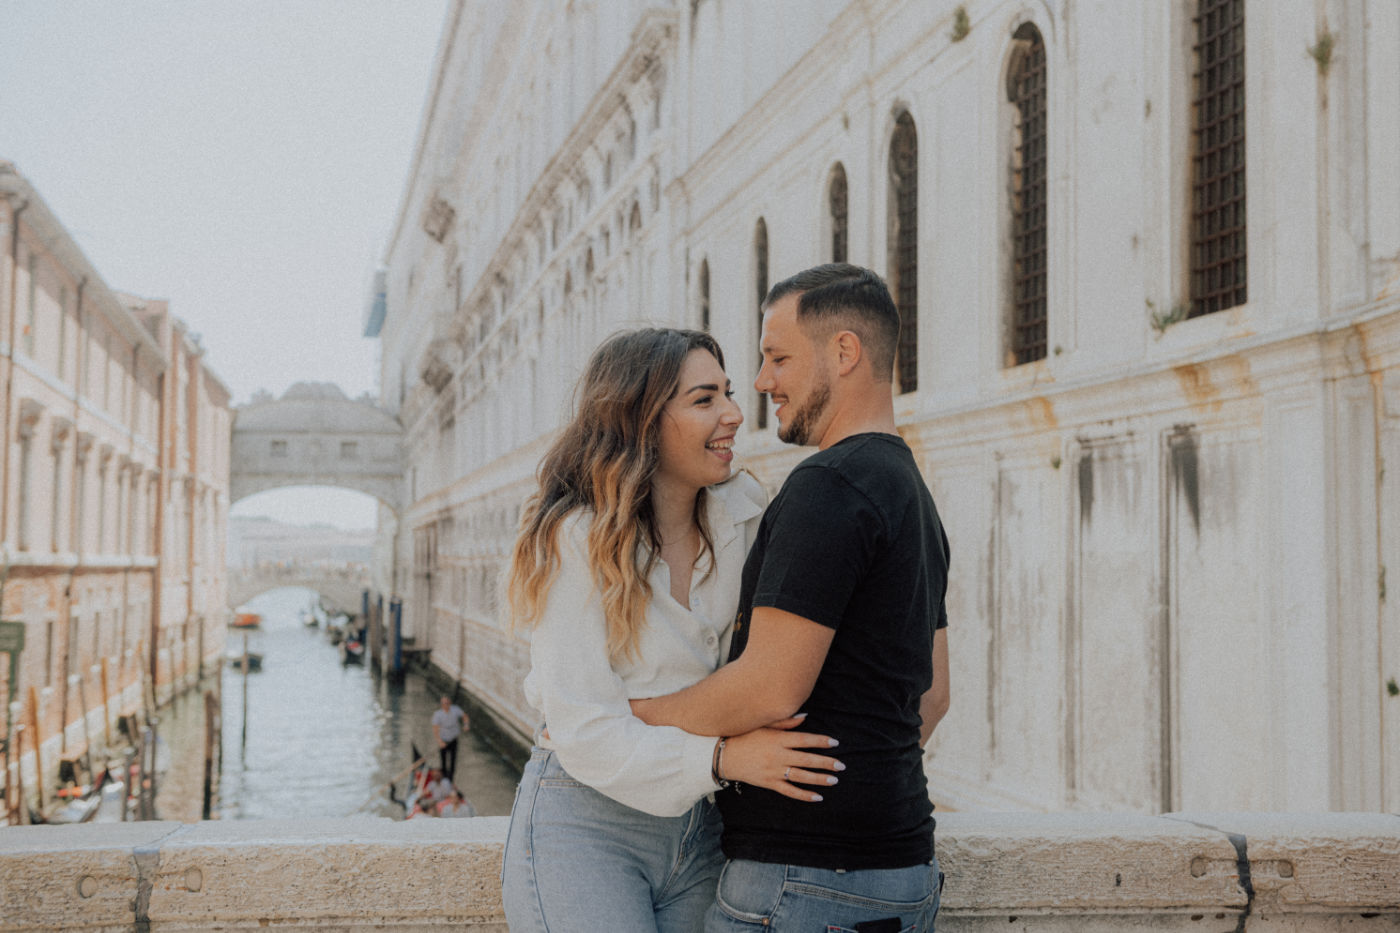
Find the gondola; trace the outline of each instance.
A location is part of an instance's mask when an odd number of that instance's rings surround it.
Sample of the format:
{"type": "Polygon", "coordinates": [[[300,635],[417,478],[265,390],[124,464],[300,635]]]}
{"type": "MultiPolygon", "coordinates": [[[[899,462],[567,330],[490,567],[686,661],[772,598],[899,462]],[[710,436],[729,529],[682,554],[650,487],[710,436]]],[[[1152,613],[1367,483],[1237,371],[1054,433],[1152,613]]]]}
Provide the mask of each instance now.
{"type": "Polygon", "coordinates": [[[411,743],[412,764],[389,781],[387,786],[389,799],[403,807],[402,819],[407,819],[413,810],[426,785],[429,769],[426,763],[426,759],[420,752],[415,744],[411,743]],[[396,794],[396,783],[406,775],[410,778],[404,799],[400,799],[396,794]]]}
{"type": "Polygon", "coordinates": [[[355,664],[363,664],[365,650],[363,641],[355,635],[347,635],[339,647],[342,663],[346,665],[355,664]]]}
{"type": "Polygon", "coordinates": [[[104,768],[92,785],[67,788],[57,793],[69,800],[64,806],[45,816],[30,810],[31,823],[58,825],[74,824],[89,822],[96,816],[104,798],[103,790],[112,779],[109,770],[104,768]]]}
{"type": "Polygon", "coordinates": [[[259,672],[262,668],[263,655],[255,652],[249,652],[246,656],[242,654],[233,655],[229,656],[228,660],[231,667],[237,671],[242,671],[245,657],[247,661],[247,668],[248,672],[259,672]]]}

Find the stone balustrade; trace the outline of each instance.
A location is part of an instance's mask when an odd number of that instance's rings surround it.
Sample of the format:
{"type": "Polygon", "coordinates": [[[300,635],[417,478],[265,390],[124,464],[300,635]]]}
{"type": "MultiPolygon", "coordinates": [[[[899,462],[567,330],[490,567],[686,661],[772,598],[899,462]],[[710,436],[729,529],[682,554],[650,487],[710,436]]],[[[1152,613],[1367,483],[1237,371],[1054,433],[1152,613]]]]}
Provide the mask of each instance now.
{"type": "MultiPolygon", "coordinates": [[[[498,877],[507,818],[487,817],[468,820],[423,820],[405,823],[373,819],[175,823],[167,822],[0,829],[0,931],[198,931],[255,929],[436,931],[451,928],[504,932],[498,877]]],[[[939,817],[938,854],[947,876],[940,932],[999,930],[1092,933],[1115,931],[1333,931],[1400,930],[1400,816],[1385,814],[1176,814],[1158,817],[1117,814],[956,813],[939,817]]]]}

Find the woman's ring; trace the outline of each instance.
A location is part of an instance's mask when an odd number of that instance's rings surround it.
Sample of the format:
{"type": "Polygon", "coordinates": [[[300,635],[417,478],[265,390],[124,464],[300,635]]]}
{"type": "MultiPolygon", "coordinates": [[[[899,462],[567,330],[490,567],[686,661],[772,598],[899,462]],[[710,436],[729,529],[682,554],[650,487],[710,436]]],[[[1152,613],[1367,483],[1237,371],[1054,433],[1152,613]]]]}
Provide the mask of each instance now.
{"type": "Polygon", "coordinates": [[[790,778],[791,767],[789,766],[784,773],[784,780],[789,782],[790,778]]]}

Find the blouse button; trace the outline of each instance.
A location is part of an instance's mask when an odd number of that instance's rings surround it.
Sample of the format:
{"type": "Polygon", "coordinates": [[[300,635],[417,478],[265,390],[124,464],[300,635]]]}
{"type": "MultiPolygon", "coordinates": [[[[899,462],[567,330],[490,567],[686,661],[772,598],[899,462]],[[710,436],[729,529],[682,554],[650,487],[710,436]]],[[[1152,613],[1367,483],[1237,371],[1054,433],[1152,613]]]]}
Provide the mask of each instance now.
{"type": "Polygon", "coordinates": [[[707,634],[706,640],[707,644],[714,647],[717,643],[717,636],[713,633],[707,634]]]}

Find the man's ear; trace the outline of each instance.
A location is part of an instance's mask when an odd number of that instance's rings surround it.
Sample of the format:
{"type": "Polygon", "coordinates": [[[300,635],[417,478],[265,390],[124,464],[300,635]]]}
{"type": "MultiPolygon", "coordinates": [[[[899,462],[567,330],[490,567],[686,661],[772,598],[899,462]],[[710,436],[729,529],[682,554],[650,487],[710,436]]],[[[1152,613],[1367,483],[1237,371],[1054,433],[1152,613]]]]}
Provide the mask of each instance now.
{"type": "Polygon", "coordinates": [[[849,375],[859,364],[863,358],[863,349],[860,339],[854,332],[847,330],[836,332],[833,338],[833,347],[837,364],[837,372],[839,376],[849,375]]]}

